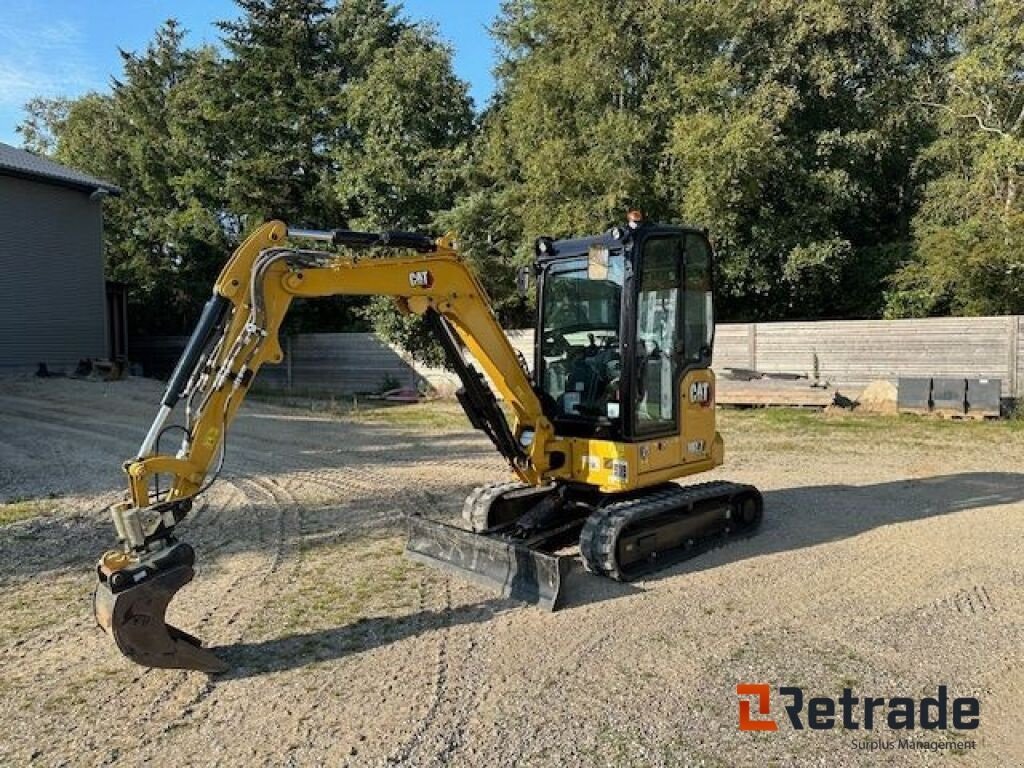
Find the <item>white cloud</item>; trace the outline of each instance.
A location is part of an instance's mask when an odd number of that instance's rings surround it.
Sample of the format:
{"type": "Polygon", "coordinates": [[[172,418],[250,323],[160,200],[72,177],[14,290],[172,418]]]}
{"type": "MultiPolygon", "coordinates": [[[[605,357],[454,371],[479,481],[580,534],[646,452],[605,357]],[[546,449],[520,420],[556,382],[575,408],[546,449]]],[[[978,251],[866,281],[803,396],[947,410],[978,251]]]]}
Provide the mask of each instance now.
{"type": "Polygon", "coordinates": [[[86,55],[86,43],[74,23],[64,20],[43,23],[22,14],[14,24],[8,16],[0,30],[0,108],[17,109],[34,96],[76,95],[93,88],[105,85],[86,55]]]}

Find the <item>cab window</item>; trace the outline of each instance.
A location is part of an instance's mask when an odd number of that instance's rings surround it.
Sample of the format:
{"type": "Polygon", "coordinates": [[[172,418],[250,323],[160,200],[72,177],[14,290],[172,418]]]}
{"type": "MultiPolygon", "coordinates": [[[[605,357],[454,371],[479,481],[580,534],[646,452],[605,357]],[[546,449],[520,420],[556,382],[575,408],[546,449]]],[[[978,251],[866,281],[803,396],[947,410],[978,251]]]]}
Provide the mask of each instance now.
{"type": "Polygon", "coordinates": [[[678,394],[677,379],[677,350],[680,345],[678,335],[683,240],[678,237],[649,238],[644,244],[641,259],[637,304],[635,359],[636,380],[635,401],[635,422],[637,432],[658,432],[675,425],[678,394]]]}
{"type": "Polygon", "coordinates": [[[713,315],[712,270],[710,249],[706,240],[698,235],[690,234],[686,240],[683,304],[684,320],[684,337],[682,347],[684,361],[688,365],[710,362],[714,328],[713,315]]]}
{"type": "Polygon", "coordinates": [[[624,260],[621,252],[595,247],[587,257],[553,266],[545,279],[541,311],[540,380],[542,387],[555,404],[557,417],[606,425],[620,419],[619,386],[621,360],[619,334],[624,272],[624,260]]]}

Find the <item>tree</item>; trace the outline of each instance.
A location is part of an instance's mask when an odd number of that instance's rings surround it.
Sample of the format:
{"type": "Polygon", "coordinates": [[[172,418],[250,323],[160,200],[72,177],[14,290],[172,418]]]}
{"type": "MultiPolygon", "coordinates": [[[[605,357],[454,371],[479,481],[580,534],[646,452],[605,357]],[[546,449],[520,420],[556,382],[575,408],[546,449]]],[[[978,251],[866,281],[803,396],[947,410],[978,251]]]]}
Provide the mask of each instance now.
{"type": "MultiPolygon", "coordinates": [[[[460,163],[459,148],[473,128],[466,86],[453,75],[450,53],[429,29],[403,20],[398,7],[383,0],[343,0],[331,8],[319,0],[238,0],[245,13],[239,21],[222,23],[230,56],[222,67],[218,96],[221,134],[228,137],[226,177],[227,208],[239,217],[241,230],[272,217],[305,226],[388,228],[429,228],[436,212],[449,206],[460,163]]],[[[365,299],[338,298],[304,303],[290,315],[289,331],[348,329],[383,319],[381,311],[361,312],[365,299]]],[[[378,326],[388,338],[398,338],[382,324],[378,326]]]]}
{"type": "Polygon", "coordinates": [[[631,0],[615,3],[556,0],[540,3],[518,0],[502,4],[502,15],[493,30],[499,44],[498,89],[493,107],[485,118],[475,173],[480,189],[494,189],[492,209],[500,218],[501,238],[521,241],[520,252],[525,258],[534,237],[544,234],[583,234],[619,222],[628,206],[644,204],[653,214],[664,208],[650,184],[664,141],[664,115],[654,94],[659,83],[660,63],[653,54],[643,28],[653,14],[648,3],[631,0]]]}
{"type": "MultiPolygon", "coordinates": [[[[340,59],[349,63],[348,79],[343,95],[344,131],[331,157],[339,170],[332,187],[352,226],[377,231],[389,229],[428,231],[444,228],[443,213],[449,209],[462,186],[467,147],[473,131],[473,114],[466,84],[454,75],[450,50],[439,42],[433,29],[404,22],[393,8],[380,0],[359,0],[341,3],[333,21],[340,59]]],[[[442,353],[419,318],[402,316],[389,299],[377,298],[368,303],[363,315],[384,338],[399,345],[423,361],[440,364],[442,353]]]]}
{"type": "Polygon", "coordinates": [[[881,310],[877,280],[895,267],[892,257],[905,250],[918,193],[913,161],[932,133],[926,115],[908,107],[907,99],[930,64],[940,32],[934,4],[910,0],[815,0],[811,2],[743,3],[730,9],[715,3],[674,17],[681,35],[687,27],[703,29],[676,88],[680,105],[673,121],[670,151],[679,184],[678,206],[685,217],[707,224],[720,251],[728,314],[739,318],[774,317],[873,316],[881,310]]]}
{"type": "Polygon", "coordinates": [[[380,49],[360,80],[352,83],[345,93],[345,112],[348,134],[333,155],[342,171],[334,183],[335,192],[356,226],[420,230],[431,228],[438,213],[450,207],[461,178],[461,168],[473,125],[473,115],[465,84],[456,78],[451,68],[451,53],[422,29],[406,29],[397,36],[392,47],[380,49]]]}
{"type": "MultiPolygon", "coordinates": [[[[503,239],[527,244],[538,234],[569,235],[600,230],[621,219],[627,206],[639,205],[655,219],[689,222],[709,227],[719,249],[723,316],[729,318],[872,315],[882,310],[877,280],[891,272],[910,239],[909,223],[917,202],[919,183],[913,172],[917,154],[932,134],[928,115],[907,100],[942,49],[941,8],[925,0],[724,2],[509,0],[495,29],[502,55],[498,91],[475,152],[475,190],[455,211],[464,221],[480,223],[503,239]]],[[[528,259],[528,246],[520,246],[519,259],[528,259]]]]}
{"type": "Polygon", "coordinates": [[[21,132],[36,151],[51,149],[57,160],[120,185],[124,195],[105,201],[106,276],[127,283],[134,328],[137,332],[177,332],[191,324],[210,289],[210,283],[229,244],[219,213],[222,208],[214,179],[213,151],[204,153],[204,134],[196,130],[197,115],[192,108],[218,58],[212,49],[185,50],[183,29],[172,19],[161,26],[143,53],[121,52],[125,75],[113,82],[110,95],[92,93],[75,100],[33,100],[28,106],[29,116],[21,132]]]}
{"type": "Polygon", "coordinates": [[[941,134],[922,156],[922,163],[934,177],[926,189],[924,202],[914,222],[917,248],[916,258],[897,274],[888,297],[887,314],[894,317],[945,314],[999,314],[1024,312],[1024,87],[1024,6],[1010,0],[989,0],[965,6],[957,54],[934,87],[936,95],[925,104],[936,112],[941,134]]]}
{"type": "Polygon", "coordinates": [[[22,123],[16,127],[16,132],[21,133],[23,146],[30,151],[44,156],[56,154],[58,142],[58,134],[68,118],[72,103],[70,99],[62,97],[49,98],[43,97],[34,97],[25,104],[24,109],[26,116],[22,123]]]}
{"type": "Polygon", "coordinates": [[[250,229],[268,219],[279,218],[294,226],[318,226],[342,220],[344,212],[330,189],[336,170],[331,159],[331,149],[340,131],[342,64],[333,59],[329,7],[321,0],[236,0],[244,14],[237,21],[219,22],[228,54],[210,91],[219,119],[219,130],[226,139],[227,161],[223,178],[229,212],[239,220],[239,229],[250,229]]]}

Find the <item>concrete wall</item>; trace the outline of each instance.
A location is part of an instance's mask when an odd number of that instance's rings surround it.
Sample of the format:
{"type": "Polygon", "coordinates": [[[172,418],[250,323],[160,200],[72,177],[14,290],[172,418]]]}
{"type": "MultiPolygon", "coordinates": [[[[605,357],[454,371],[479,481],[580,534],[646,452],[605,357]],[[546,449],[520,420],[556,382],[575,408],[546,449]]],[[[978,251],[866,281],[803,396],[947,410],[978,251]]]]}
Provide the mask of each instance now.
{"type": "MultiPolygon", "coordinates": [[[[875,379],[895,379],[901,376],[939,376],[1001,379],[1003,397],[1024,397],[1024,335],[1021,317],[939,318],[921,320],[798,322],[719,325],[716,332],[714,368],[747,368],[765,372],[813,374],[816,355],[819,376],[837,386],[860,387],[875,379]]],[[[266,367],[260,374],[259,385],[303,391],[355,392],[377,390],[387,377],[411,386],[423,380],[446,392],[457,386],[455,378],[447,372],[419,366],[372,334],[312,334],[294,337],[285,342],[287,360],[283,365],[266,367]]],[[[133,339],[130,345],[133,360],[143,362],[148,375],[167,376],[184,344],[184,337],[165,337],[156,339],[133,339]]],[[[533,361],[533,330],[509,331],[514,346],[522,352],[531,368],[533,361]]]]}
{"type": "Polygon", "coordinates": [[[88,193],[35,181],[0,175],[0,350],[0,372],[34,371],[38,362],[44,362],[53,370],[74,366],[81,357],[106,357],[105,292],[102,252],[102,203],[90,200],[88,193]]]}
{"type": "MultiPolygon", "coordinates": [[[[304,334],[281,339],[286,358],[281,364],[263,366],[258,378],[258,387],[277,389],[291,389],[297,392],[331,392],[342,394],[379,391],[387,381],[397,382],[399,386],[417,387],[423,382],[446,394],[451,394],[459,385],[457,376],[443,369],[430,367],[414,362],[410,356],[384,342],[373,333],[329,333],[325,334],[304,334]]],[[[182,335],[156,337],[133,337],[129,344],[130,360],[142,364],[145,375],[163,379],[168,377],[187,341],[182,335]]],[[[520,350],[532,368],[533,359],[533,331],[508,331],[514,347],[520,350]]]]}
{"type": "Polygon", "coordinates": [[[838,385],[862,386],[875,379],[895,379],[901,376],[1000,378],[1004,397],[1024,397],[1024,352],[1020,316],[966,318],[934,318],[915,320],[891,320],[762,323],[718,326],[714,363],[716,368],[749,368],[766,372],[787,372],[813,374],[816,355],[819,377],[838,385]]]}

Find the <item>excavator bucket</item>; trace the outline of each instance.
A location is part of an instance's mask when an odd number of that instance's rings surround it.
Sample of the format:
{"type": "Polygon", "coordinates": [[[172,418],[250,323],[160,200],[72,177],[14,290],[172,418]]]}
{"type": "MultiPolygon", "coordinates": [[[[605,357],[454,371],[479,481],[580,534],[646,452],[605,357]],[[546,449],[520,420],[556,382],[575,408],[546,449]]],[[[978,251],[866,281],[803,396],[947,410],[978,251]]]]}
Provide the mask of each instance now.
{"type": "Polygon", "coordinates": [[[416,516],[410,516],[406,554],[412,559],[468,579],[485,587],[497,589],[503,596],[534,604],[552,612],[560,607],[562,579],[568,571],[570,558],[548,554],[496,535],[479,534],[416,516]]]}
{"type": "Polygon", "coordinates": [[[114,591],[109,580],[99,582],[94,593],[94,612],[97,623],[113,638],[118,648],[126,657],[139,664],[148,667],[194,670],[209,673],[223,672],[228,666],[208,650],[203,649],[198,639],[179,629],[166,623],[165,614],[169,603],[175,594],[194,577],[192,565],[180,564],[155,574],[136,584],[114,591]]]}

